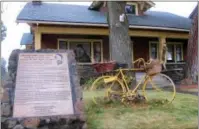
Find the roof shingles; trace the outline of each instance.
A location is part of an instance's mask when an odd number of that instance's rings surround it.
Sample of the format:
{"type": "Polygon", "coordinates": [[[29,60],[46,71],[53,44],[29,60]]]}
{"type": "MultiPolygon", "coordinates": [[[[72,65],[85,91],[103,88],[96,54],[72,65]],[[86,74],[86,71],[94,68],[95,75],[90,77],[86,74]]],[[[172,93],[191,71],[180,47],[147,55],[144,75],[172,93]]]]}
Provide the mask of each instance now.
{"type": "MultiPolygon", "coordinates": [[[[26,5],[20,13],[17,18],[17,21],[23,20],[32,21],[40,21],[55,22],[80,23],[101,24],[107,24],[107,21],[106,14],[97,11],[89,10],[89,6],[74,5],[62,4],[55,4],[43,3],[40,5],[33,5],[31,2],[26,4],[26,5]]],[[[191,26],[191,20],[188,18],[183,17],[173,14],[165,12],[148,11],[142,16],[128,15],[129,23],[131,25],[140,26],[161,27],[171,28],[184,29],[189,30],[191,26]]]]}

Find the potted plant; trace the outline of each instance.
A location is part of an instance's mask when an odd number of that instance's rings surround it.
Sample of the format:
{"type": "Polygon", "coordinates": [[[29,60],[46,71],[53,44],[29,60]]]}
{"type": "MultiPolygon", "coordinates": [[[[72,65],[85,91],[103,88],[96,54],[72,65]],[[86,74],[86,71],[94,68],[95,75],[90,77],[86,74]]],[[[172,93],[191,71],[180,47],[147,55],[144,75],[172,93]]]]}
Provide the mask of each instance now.
{"type": "Polygon", "coordinates": [[[99,73],[107,72],[112,71],[115,67],[116,62],[114,61],[103,61],[105,62],[94,63],[93,66],[95,70],[99,73]]]}

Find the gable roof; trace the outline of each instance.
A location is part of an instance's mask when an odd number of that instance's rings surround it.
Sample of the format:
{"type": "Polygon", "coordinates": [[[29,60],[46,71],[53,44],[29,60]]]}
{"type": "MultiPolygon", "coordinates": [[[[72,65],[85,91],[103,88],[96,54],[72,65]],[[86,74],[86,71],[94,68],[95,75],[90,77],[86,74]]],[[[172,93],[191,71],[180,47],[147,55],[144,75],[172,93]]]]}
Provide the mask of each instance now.
{"type": "MultiPolygon", "coordinates": [[[[102,25],[107,26],[107,19],[106,14],[101,12],[90,10],[89,11],[89,6],[75,5],[61,4],[41,3],[41,5],[34,5],[30,2],[25,5],[23,9],[20,13],[17,18],[17,22],[22,22],[43,23],[45,22],[58,24],[73,23],[77,23],[98,25],[102,25]]],[[[176,29],[189,30],[191,26],[191,20],[188,18],[183,17],[170,13],[166,12],[148,11],[142,16],[128,15],[129,23],[130,26],[139,26],[140,28],[144,26],[151,27],[161,27],[171,29],[176,29]]]]}

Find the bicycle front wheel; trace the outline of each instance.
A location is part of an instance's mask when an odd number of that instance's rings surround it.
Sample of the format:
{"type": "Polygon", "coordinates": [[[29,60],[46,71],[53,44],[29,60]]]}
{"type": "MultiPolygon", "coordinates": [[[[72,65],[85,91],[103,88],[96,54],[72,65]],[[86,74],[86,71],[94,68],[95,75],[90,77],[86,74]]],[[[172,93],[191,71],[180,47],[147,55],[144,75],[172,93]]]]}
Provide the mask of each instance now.
{"type": "Polygon", "coordinates": [[[111,86],[107,84],[109,83],[104,82],[106,81],[104,80],[112,77],[114,76],[102,76],[100,77],[99,77],[93,82],[90,90],[92,97],[93,102],[96,104],[101,104],[106,102],[109,101],[108,96],[109,96],[108,94],[108,90],[110,87],[111,86]]]}
{"type": "Polygon", "coordinates": [[[151,77],[147,76],[149,77],[147,77],[145,83],[144,81],[143,92],[144,96],[147,101],[154,100],[160,100],[162,102],[167,103],[171,103],[174,99],[176,94],[176,90],[175,85],[171,78],[164,74],[161,74],[161,73],[155,76],[151,77]]]}

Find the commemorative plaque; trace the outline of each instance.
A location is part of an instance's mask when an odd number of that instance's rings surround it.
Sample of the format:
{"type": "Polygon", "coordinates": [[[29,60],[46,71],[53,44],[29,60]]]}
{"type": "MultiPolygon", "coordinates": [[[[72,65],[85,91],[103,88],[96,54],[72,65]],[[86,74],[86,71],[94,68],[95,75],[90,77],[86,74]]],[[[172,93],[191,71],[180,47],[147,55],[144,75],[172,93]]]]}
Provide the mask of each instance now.
{"type": "Polygon", "coordinates": [[[20,53],[19,55],[17,72],[15,92],[13,112],[13,117],[36,117],[45,116],[66,115],[70,115],[74,114],[74,108],[72,95],[72,91],[70,81],[70,74],[69,70],[67,53],[20,53]]]}

